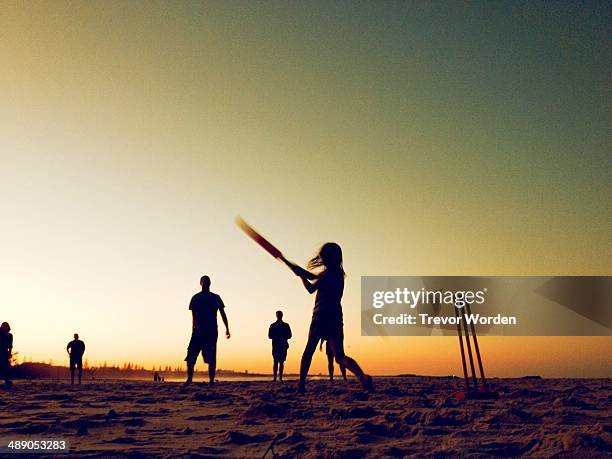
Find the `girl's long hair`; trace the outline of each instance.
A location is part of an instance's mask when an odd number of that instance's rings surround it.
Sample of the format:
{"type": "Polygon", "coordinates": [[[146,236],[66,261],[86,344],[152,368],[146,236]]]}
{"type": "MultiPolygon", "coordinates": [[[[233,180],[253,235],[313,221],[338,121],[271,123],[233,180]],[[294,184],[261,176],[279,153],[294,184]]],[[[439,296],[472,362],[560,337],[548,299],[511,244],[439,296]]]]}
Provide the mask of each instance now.
{"type": "Polygon", "coordinates": [[[338,244],[333,242],[327,242],[321,247],[316,256],[309,261],[307,265],[308,269],[314,269],[322,267],[326,269],[339,269],[344,275],[342,249],[338,244]]]}

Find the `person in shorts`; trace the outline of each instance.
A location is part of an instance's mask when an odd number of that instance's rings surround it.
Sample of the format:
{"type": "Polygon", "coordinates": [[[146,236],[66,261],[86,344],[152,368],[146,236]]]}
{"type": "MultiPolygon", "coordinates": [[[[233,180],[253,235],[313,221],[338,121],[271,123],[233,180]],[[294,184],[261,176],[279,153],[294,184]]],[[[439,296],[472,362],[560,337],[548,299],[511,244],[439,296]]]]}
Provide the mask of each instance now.
{"type": "Polygon", "coordinates": [[[214,384],[216,368],[216,356],[218,332],[217,319],[217,311],[220,314],[226,329],[225,335],[229,340],[230,336],[228,321],[225,311],[225,306],[220,296],[210,291],[211,279],[207,276],[201,276],[200,283],[202,290],[192,297],[189,307],[192,313],[192,335],[189,343],[185,360],[187,363],[187,379],[185,383],[187,385],[192,383],[194,369],[198,356],[202,354],[204,362],[208,364],[209,378],[210,385],[214,384]]]}
{"type": "Polygon", "coordinates": [[[284,363],[286,359],[289,346],[288,340],[293,336],[289,324],[283,321],[283,312],[279,310],[276,313],[277,320],[270,325],[268,336],[272,341],[273,370],[274,380],[276,382],[278,373],[278,379],[282,382],[283,379],[284,363]]]}
{"type": "Polygon", "coordinates": [[[82,360],[85,350],[85,345],[83,341],[79,339],[79,336],[76,332],[73,336],[74,339],[67,344],[66,350],[70,357],[69,361],[70,367],[71,385],[74,385],[75,377],[75,370],[78,370],[78,384],[81,385],[82,376],[83,360],[82,360]]]}

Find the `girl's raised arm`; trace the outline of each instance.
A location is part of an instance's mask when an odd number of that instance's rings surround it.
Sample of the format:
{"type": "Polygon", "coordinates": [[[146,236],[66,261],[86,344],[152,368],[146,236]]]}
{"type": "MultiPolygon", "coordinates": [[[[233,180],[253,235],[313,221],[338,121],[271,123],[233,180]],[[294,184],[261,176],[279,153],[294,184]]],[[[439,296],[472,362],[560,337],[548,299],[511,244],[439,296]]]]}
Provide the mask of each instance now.
{"type": "Polygon", "coordinates": [[[301,277],[301,280],[303,284],[306,289],[310,294],[314,293],[317,289],[317,284],[315,281],[314,283],[304,277],[301,277]]]}
{"type": "Polygon", "coordinates": [[[318,276],[306,270],[292,262],[288,260],[283,256],[281,256],[281,260],[291,269],[294,274],[302,278],[302,279],[315,280],[319,277],[318,276]]]}

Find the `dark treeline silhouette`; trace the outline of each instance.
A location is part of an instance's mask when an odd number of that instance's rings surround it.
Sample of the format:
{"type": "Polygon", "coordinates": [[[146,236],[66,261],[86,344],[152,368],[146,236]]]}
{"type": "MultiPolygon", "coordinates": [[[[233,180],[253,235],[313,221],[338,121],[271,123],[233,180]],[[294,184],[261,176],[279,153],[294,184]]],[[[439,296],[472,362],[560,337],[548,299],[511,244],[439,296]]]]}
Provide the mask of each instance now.
{"type": "MultiPolygon", "coordinates": [[[[173,369],[159,371],[155,369],[147,369],[136,364],[126,363],[121,366],[98,366],[90,367],[84,366],[83,371],[83,380],[126,379],[153,380],[153,375],[156,373],[166,379],[179,379],[184,377],[184,368],[178,366],[173,369]]],[[[16,379],[67,379],[69,374],[69,368],[66,366],[56,365],[40,362],[25,362],[12,367],[11,376],[16,379]]],[[[227,377],[260,377],[267,376],[262,374],[219,369],[216,374],[227,377]]],[[[204,377],[207,372],[194,372],[195,377],[204,377]]]]}

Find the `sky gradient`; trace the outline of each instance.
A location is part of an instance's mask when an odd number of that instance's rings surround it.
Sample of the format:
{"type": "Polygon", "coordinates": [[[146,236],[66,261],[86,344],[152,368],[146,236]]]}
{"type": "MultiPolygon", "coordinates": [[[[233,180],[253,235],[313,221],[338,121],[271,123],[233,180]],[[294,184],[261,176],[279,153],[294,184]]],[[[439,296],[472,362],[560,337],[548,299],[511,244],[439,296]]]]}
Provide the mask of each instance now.
{"type": "MultiPolygon", "coordinates": [[[[6,2],[0,6],[0,195],[2,199],[0,281],[0,319],[12,323],[16,351],[35,360],[65,361],[65,344],[76,330],[87,343],[89,363],[134,361],[146,365],[178,365],[184,357],[190,331],[188,303],[202,273],[212,276],[212,289],[225,299],[233,338],[219,343],[219,367],[269,372],[271,360],[267,328],[280,307],[294,330],[286,370],[296,372],[314,301],[291,274],[241,234],[232,221],[239,213],[280,247],[288,257],[303,264],[325,240],[342,244],[348,276],[344,301],[346,350],[373,373],[453,374],[461,370],[455,338],[361,338],[359,320],[359,284],[361,275],[611,275],[610,63],[609,2],[469,2],[284,3],[270,2],[6,2]]],[[[485,364],[493,375],[610,376],[612,345],[611,338],[486,338],[481,339],[485,364]]],[[[324,371],[324,355],[315,355],[313,370],[324,371]]]]}

